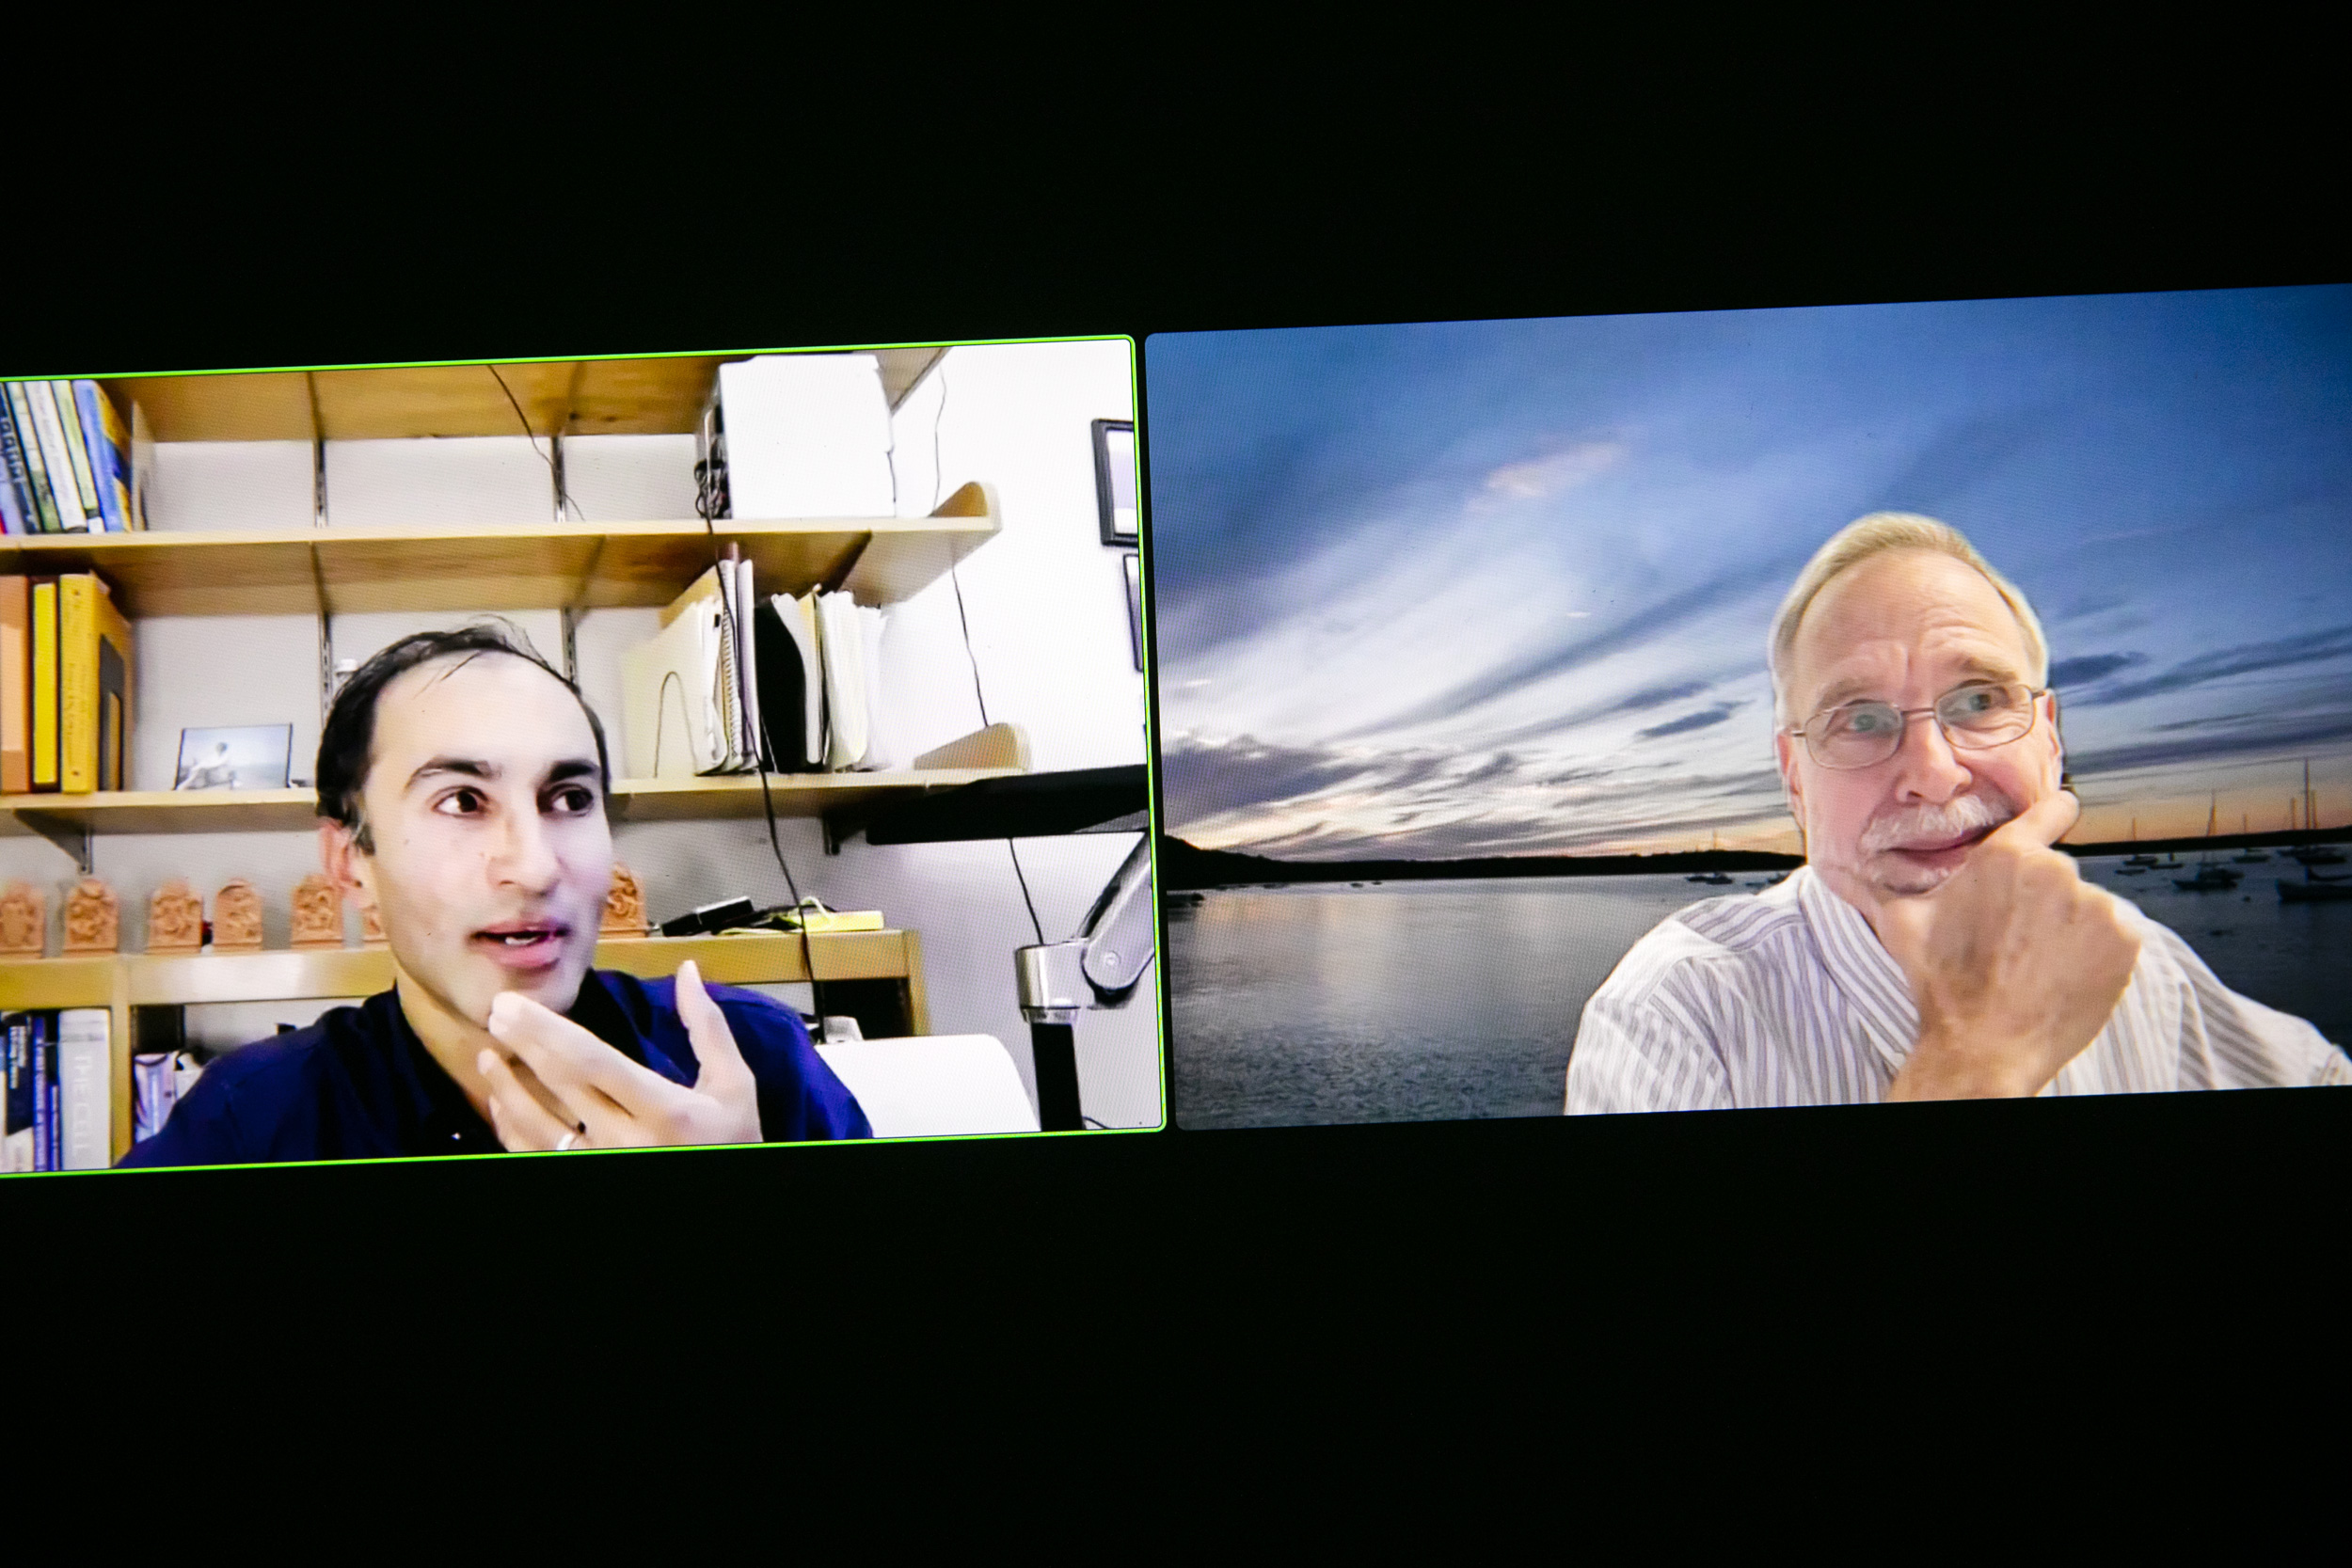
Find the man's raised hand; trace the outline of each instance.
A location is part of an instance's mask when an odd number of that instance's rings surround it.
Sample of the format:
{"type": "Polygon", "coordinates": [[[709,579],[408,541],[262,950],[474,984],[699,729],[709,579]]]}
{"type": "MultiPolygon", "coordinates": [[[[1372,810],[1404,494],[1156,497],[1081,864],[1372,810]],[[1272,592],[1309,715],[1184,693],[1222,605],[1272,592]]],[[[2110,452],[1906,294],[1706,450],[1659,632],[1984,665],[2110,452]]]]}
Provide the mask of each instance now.
{"type": "Polygon", "coordinates": [[[476,1064],[489,1083],[492,1123],[501,1142],[510,1150],[668,1146],[757,1142],[762,1138],[755,1081],[720,1008],[707,993],[691,959],[677,972],[676,1004],[700,1067],[693,1087],[680,1086],[626,1057],[580,1026],[522,995],[505,991],[493,1000],[488,1032],[511,1052],[522,1070],[492,1050],[480,1052],[476,1064]]]}
{"type": "Polygon", "coordinates": [[[2079,801],[2061,790],[1983,839],[1961,869],[1931,894],[1885,900],[1878,913],[1879,937],[1906,974],[1920,1017],[1919,1040],[1888,1094],[1891,1100],[2034,1095],[2099,1036],[2124,992],[2137,959],[2140,943],[2114,896],[2083,882],[2072,859],[2049,847],[2077,820],[2079,801]]]}

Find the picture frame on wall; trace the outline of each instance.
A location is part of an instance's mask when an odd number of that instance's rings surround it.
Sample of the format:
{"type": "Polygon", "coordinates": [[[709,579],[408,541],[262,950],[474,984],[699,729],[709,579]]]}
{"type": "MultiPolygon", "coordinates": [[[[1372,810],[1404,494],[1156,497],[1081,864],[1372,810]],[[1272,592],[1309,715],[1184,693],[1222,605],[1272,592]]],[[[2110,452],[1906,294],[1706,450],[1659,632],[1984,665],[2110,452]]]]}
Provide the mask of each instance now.
{"type": "Polygon", "coordinates": [[[1091,425],[1102,544],[1108,546],[1136,546],[1138,542],[1137,470],[1133,420],[1095,420],[1091,425]]]}
{"type": "Polygon", "coordinates": [[[1130,551],[1123,558],[1126,600],[1133,644],[1135,667],[1139,673],[1145,670],[1145,657],[1141,605],[1139,553],[1130,551]]]}

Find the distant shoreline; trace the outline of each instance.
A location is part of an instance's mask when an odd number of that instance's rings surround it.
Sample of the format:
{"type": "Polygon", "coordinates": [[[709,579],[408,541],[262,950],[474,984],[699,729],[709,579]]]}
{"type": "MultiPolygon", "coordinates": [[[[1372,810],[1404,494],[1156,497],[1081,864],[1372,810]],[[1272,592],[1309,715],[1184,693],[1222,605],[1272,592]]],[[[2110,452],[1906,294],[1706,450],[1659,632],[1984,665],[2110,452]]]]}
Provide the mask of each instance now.
{"type": "MultiPolygon", "coordinates": [[[[1229,851],[1206,850],[1164,834],[1158,841],[1158,872],[1162,891],[1207,890],[1252,884],[1626,876],[1789,870],[1804,863],[1802,856],[1759,851],[1707,850],[1642,855],[1529,856],[1436,861],[1297,862],[1229,851]]],[[[2062,843],[2056,847],[2078,858],[2230,850],[2247,847],[2282,847],[2352,842],[2352,827],[2343,827],[2081,845],[2062,843]]]]}

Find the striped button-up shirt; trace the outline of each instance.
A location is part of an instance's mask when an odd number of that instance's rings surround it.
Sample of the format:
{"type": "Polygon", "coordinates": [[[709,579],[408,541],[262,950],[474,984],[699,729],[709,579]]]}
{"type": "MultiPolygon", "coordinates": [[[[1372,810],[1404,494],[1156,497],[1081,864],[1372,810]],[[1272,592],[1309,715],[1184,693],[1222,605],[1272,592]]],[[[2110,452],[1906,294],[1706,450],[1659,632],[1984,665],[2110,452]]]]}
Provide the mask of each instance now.
{"type": "MultiPolygon", "coordinates": [[[[1906,979],[1859,911],[1803,867],[1762,895],[1712,898],[1671,915],[1632,947],[1585,1007],[1565,1079],[1568,1114],[1883,1101],[1915,1042],[1919,1019],[1906,979]]],[[[2131,981],[2104,1031],[2042,1090],[2044,1095],[2352,1084],[2352,1061],[2308,1023],[2231,992],[2180,937],[2122,901],[2142,945],[2131,981]]]]}

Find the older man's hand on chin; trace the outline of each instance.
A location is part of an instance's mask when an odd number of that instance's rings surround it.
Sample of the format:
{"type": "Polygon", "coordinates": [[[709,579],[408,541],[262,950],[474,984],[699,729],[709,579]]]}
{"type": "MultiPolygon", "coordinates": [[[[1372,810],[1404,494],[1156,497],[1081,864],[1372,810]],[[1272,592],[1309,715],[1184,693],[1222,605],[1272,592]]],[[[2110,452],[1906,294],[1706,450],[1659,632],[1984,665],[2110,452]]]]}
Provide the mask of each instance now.
{"type": "Polygon", "coordinates": [[[2050,795],[1972,847],[1964,864],[1930,892],[1883,899],[1875,914],[1880,938],[1907,976],[1921,1018],[1916,1045],[1887,1095],[1889,1101],[2034,1095],[2102,1032],[2130,982],[2141,945],[2114,896],[2083,882],[2072,859],[2050,847],[2075,823],[2080,804],[2071,792],[2050,795]]]}

